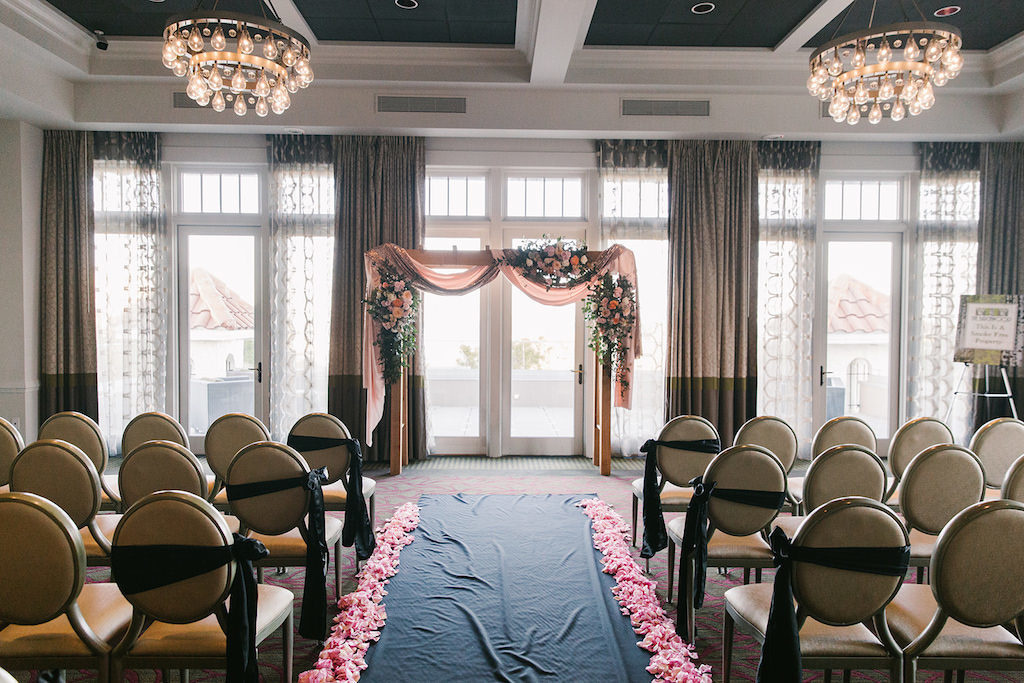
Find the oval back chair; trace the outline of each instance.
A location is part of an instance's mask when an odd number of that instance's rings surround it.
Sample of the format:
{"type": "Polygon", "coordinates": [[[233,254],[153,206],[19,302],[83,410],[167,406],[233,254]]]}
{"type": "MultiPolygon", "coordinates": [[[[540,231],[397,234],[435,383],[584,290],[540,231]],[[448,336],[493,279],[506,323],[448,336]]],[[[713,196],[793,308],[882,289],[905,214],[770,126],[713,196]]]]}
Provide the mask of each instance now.
{"type": "Polygon", "coordinates": [[[797,457],[799,445],[795,431],[787,422],[778,417],[765,415],[752,418],[742,425],[736,434],[733,445],[756,445],[764,447],[775,455],[783,465],[787,473],[791,470],[797,457]]]}
{"type": "Polygon", "coordinates": [[[877,442],[874,432],[868,424],[858,417],[845,415],[836,417],[828,421],[819,428],[812,441],[812,460],[828,449],[836,445],[851,444],[863,446],[872,452],[876,452],[877,442]]]}
{"type": "Polygon", "coordinates": [[[66,411],[53,414],[40,426],[38,440],[56,439],[65,441],[76,446],[89,457],[100,477],[101,490],[105,494],[100,506],[107,509],[117,509],[120,505],[120,497],[116,487],[116,475],[104,475],[109,459],[107,444],[97,423],[91,418],[83,413],[72,411],[66,411]]]}
{"type": "Polygon", "coordinates": [[[916,455],[926,448],[937,445],[954,444],[954,437],[948,426],[938,419],[929,417],[919,417],[906,422],[893,434],[888,451],[888,462],[893,478],[889,489],[886,493],[885,500],[889,500],[894,495],[907,466],[916,455]]]}
{"type": "Polygon", "coordinates": [[[236,454],[243,448],[253,443],[270,440],[269,432],[262,422],[253,416],[242,413],[229,413],[216,419],[208,428],[205,438],[205,448],[207,462],[217,478],[210,492],[211,497],[215,495],[225,481],[228,468],[236,454]]]}
{"type": "Polygon", "coordinates": [[[1009,467],[1020,455],[1024,454],[1024,421],[1013,418],[1005,417],[992,420],[981,426],[970,440],[969,449],[975,453],[983,465],[986,473],[986,486],[993,488],[1000,487],[1009,467]]]}
{"type": "Polygon", "coordinates": [[[9,481],[10,468],[13,461],[17,455],[25,446],[23,438],[17,429],[8,421],[0,417],[0,487],[6,487],[9,481]]]}
{"type": "Polygon", "coordinates": [[[1024,503],[1024,454],[1014,461],[1008,470],[1004,479],[1001,489],[1001,499],[1015,500],[1024,503]]]}
{"type": "Polygon", "coordinates": [[[175,442],[164,440],[148,440],[141,443],[126,455],[119,471],[119,486],[124,504],[129,507],[148,495],[161,490],[179,490],[203,497],[207,494],[207,482],[200,462],[185,446],[175,442]]]}
{"type": "Polygon", "coordinates": [[[156,411],[141,413],[133,418],[126,426],[122,434],[121,447],[122,456],[126,456],[142,444],[149,441],[168,441],[188,448],[189,444],[188,434],[179,422],[169,415],[156,411]]]}

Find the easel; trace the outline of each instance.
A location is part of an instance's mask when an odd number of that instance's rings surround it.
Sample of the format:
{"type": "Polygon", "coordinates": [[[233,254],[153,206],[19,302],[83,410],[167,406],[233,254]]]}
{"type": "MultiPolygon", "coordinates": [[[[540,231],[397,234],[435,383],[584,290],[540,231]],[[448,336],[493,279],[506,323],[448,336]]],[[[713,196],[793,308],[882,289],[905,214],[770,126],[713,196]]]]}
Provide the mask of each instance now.
{"type": "MultiPolygon", "coordinates": [[[[598,466],[601,475],[610,476],[611,456],[611,408],[613,387],[610,368],[602,365],[598,359],[595,363],[594,402],[594,424],[593,463],[598,466]]],[[[400,380],[388,388],[387,398],[390,408],[390,422],[389,426],[390,440],[390,473],[395,476],[401,473],[403,466],[408,465],[409,449],[409,432],[407,416],[409,405],[409,390],[408,369],[403,369],[400,380]]],[[[463,268],[493,264],[493,256],[488,246],[484,251],[460,251],[456,248],[449,250],[407,250],[409,255],[423,265],[436,268],[445,267],[463,268]]],[[[588,259],[595,259],[601,252],[588,251],[588,259]]]]}
{"type": "Polygon", "coordinates": [[[1005,366],[1000,365],[999,368],[1004,387],[1004,393],[990,393],[989,388],[989,379],[987,370],[985,376],[985,392],[980,392],[959,390],[970,368],[971,363],[964,363],[964,367],[954,389],[944,421],[948,424],[953,410],[956,398],[959,395],[987,398],[1004,398],[1008,400],[1011,412],[1013,418],[1018,419],[1018,415],[1011,387],[1005,366]]]}

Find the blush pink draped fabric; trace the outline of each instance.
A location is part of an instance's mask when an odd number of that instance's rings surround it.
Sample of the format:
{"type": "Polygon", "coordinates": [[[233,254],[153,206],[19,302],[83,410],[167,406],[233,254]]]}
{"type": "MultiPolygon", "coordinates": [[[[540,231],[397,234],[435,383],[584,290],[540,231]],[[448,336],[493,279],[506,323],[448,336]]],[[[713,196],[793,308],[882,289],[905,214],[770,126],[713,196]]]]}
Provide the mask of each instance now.
{"type": "MultiPolygon", "coordinates": [[[[592,282],[606,273],[616,273],[630,281],[637,298],[635,321],[630,337],[625,365],[631,378],[635,358],[642,355],[640,328],[640,310],[635,257],[629,249],[616,244],[600,253],[591,264],[596,270],[595,278],[571,286],[548,289],[543,285],[526,278],[513,267],[503,262],[502,258],[514,250],[492,250],[494,261],[487,265],[470,267],[454,273],[440,272],[417,261],[404,249],[393,244],[384,244],[366,253],[364,259],[367,287],[366,296],[380,285],[377,263],[386,262],[405,280],[407,286],[429,293],[443,295],[459,295],[473,291],[494,280],[500,273],[528,297],[544,305],[563,306],[586,299],[592,282]]],[[[366,445],[372,445],[372,434],[383,416],[386,398],[386,387],[378,348],[374,342],[379,332],[379,324],[370,317],[364,303],[363,338],[363,386],[367,390],[366,445]]],[[[616,380],[613,405],[629,409],[631,405],[631,384],[623,385],[616,380]]]]}

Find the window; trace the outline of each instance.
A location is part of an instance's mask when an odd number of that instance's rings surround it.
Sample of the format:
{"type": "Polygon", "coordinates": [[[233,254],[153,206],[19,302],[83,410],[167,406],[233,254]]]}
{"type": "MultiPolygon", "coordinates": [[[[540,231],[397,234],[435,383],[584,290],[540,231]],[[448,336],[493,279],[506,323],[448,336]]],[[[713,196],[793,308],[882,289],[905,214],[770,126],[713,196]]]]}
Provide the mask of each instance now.
{"type": "Polygon", "coordinates": [[[510,218],[574,218],[578,219],[583,217],[583,200],[582,193],[583,179],[579,177],[511,177],[507,179],[506,216],[510,218]]]}
{"type": "Polygon", "coordinates": [[[185,172],[180,175],[180,204],[182,213],[257,214],[261,212],[259,197],[259,179],[256,173],[205,173],[185,172]]]}
{"type": "Polygon", "coordinates": [[[486,217],[486,178],[482,176],[462,176],[432,175],[427,178],[426,205],[425,210],[426,216],[439,217],[486,217]]]}
{"type": "Polygon", "coordinates": [[[825,220],[873,220],[894,221],[900,219],[900,183],[895,180],[890,181],[846,180],[830,180],[825,183],[825,220]]]}
{"type": "Polygon", "coordinates": [[[668,180],[649,177],[630,177],[620,173],[604,179],[603,190],[603,217],[624,219],[637,218],[649,219],[653,218],[668,219],[668,180]]]}

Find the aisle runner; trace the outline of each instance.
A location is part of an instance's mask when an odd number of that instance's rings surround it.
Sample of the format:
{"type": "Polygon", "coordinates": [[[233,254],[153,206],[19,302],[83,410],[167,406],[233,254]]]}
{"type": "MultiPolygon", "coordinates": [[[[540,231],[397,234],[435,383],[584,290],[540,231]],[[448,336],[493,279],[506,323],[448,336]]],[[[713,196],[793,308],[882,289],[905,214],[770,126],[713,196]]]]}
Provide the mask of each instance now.
{"type": "Polygon", "coordinates": [[[378,642],[370,647],[361,681],[536,681],[649,681],[649,653],[637,647],[638,638],[612,596],[613,577],[602,573],[601,553],[594,549],[590,519],[573,504],[592,495],[458,495],[423,495],[420,499],[420,524],[412,535],[416,541],[401,550],[401,569],[391,580],[386,598],[387,623],[378,642]]]}

